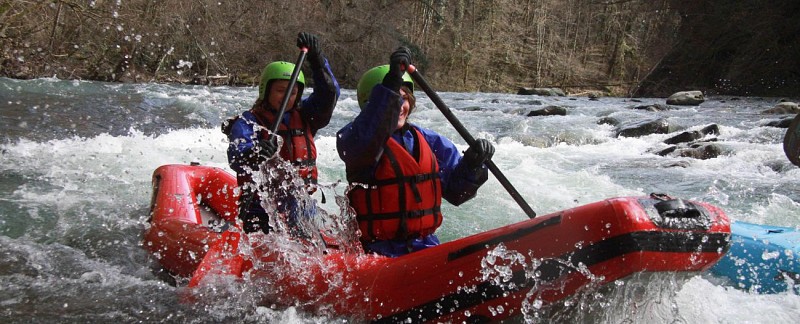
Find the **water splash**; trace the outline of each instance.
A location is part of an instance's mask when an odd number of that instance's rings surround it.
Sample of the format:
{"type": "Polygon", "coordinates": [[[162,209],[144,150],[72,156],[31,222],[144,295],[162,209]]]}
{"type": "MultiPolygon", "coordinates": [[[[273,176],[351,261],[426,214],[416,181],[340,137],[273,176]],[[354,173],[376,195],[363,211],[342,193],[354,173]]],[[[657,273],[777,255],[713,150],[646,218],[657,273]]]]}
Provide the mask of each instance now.
{"type": "Polygon", "coordinates": [[[303,181],[290,163],[279,158],[273,158],[261,163],[257,172],[250,172],[259,194],[261,205],[267,213],[272,230],[267,234],[256,232],[242,235],[236,252],[252,263],[251,269],[243,274],[242,280],[235,280],[235,276],[217,275],[213,279],[203,281],[202,288],[191,293],[204,295],[203,301],[224,299],[243,301],[245,305],[253,305],[263,312],[274,314],[271,310],[295,307],[295,310],[307,310],[315,314],[333,314],[331,301],[345,303],[344,299],[335,297],[342,292],[348,292],[348,296],[360,293],[347,279],[348,273],[329,258],[329,249],[358,254],[364,254],[360,244],[354,216],[338,183],[323,185],[316,189],[334,193],[334,198],[340,208],[340,213],[330,213],[319,207],[308,191],[309,187],[303,181]]]}
{"type": "Polygon", "coordinates": [[[584,287],[578,292],[558,303],[529,308],[525,313],[525,321],[531,323],[558,322],[587,323],[689,323],[680,311],[676,296],[687,276],[687,274],[663,272],[654,273],[642,272],[601,286],[599,281],[593,280],[591,284],[584,287]]]}

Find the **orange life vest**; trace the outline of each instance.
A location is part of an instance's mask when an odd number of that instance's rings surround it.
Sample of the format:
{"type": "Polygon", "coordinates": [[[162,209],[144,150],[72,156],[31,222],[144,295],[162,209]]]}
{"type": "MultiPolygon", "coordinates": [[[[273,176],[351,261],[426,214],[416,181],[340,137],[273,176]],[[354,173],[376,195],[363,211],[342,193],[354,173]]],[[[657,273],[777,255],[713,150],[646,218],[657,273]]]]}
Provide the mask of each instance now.
{"type": "MultiPolygon", "coordinates": [[[[280,123],[277,133],[284,139],[284,143],[279,152],[280,156],[294,165],[298,173],[308,186],[310,192],[315,192],[318,175],[318,171],[316,165],[317,152],[313,137],[315,137],[308,125],[303,119],[297,109],[286,113],[290,114],[288,127],[284,123],[280,123]]],[[[261,124],[267,126],[272,125],[274,116],[270,116],[268,124],[261,120],[264,116],[253,112],[261,124]]],[[[267,139],[269,135],[265,129],[262,134],[262,139],[267,139]]]]}
{"type": "Polygon", "coordinates": [[[355,209],[363,241],[416,238],[432,234],[442,224],[442,215],[440,209],[442,193],[438,170],[438,163],[434,154],[418,129],[412,128],[415,141],[415,151],[418,151],[418,162],[395,138],[389,138],[385,144],[383,153],[378,162],[374,178],[367,187],[357,186],[349,192],[350,205],[355,209]]]}

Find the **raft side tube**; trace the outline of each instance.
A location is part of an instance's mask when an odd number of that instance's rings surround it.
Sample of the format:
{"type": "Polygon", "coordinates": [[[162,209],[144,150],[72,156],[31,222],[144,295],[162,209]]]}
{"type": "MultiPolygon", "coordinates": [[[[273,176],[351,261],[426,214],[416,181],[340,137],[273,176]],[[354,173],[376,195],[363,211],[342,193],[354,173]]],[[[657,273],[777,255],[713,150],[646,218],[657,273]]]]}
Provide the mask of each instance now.
{"type": "Polygon", "coordinates": [[[172,274],[186,277],[191,276],[212,244],[221,237],[220,233],[236,220],[238,195],[236,191],[236,178],[220,168],[179,165],[164,165],[154,171],[152,178],[154,192],[151,199],[150,226],[145,230],[143,246],[154,254],[164,268],[172,274]]]}

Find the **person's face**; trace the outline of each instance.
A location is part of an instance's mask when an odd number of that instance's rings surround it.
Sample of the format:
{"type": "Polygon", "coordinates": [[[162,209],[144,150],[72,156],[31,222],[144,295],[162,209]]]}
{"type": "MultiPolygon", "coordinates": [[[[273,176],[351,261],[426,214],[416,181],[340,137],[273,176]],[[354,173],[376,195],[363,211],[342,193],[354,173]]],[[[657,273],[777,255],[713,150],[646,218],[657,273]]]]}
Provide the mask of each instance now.
{"type": "MultiPolygon", "coordinates": [[[[284,98],[284,96],[289,85],[289,80],[276,80],[272,81],[268,94],[268,102],[271,108],[276,109],[280,108],[280,105],[284,98]]],[[[286,111],[288,111],[294,108],[298,90],[297,84],[292,90],[290,97],[287,104],[286,111]]]]}
{"type": "Polygon", "coordinates": [[[403,104],[402,104],[398,120],[397,129],[400,129],[406,122],[410,109],[410,104],[408,94],[402,89],[401,88],[400,93],[403,99],[403,104]]]}

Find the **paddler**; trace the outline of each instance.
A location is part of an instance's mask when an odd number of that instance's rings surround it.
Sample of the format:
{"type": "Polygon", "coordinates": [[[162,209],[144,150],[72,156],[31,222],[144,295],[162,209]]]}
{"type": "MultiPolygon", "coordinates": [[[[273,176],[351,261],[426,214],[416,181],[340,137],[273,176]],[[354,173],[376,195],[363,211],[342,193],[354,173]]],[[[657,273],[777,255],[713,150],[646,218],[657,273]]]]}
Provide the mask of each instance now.
{"type": "MultiPolygon", "coordinates": [[[[308,50],[305,60],[312,71],[313,85],[313,93],[303,100],[302,95],[307,83],[301,70],[293,88],[278,128],[277,135],[282,139],[280,144],[275,136],[271,141],[270,130],[273,126],[291,79],[296,64],[280,61],[269,63],[263,70],[260,80],[257,99],[251,109],[247,110],[223,123],[223,131],[228,137],[230,143],[227,152],[229,166],[236,172],[238,185],[241,189],[239,217],[243,223],[243,229],[246,233],[259,232],[269,233],[271,229],[267,213],[260,203],[260,199],[253,180],[253,173],[259,171],[259,164],[278,155],[283,159],[290,162],[305,184],[305,188],[310,194],[316,190],[318,172],[316,164],[317,153],[314,138],[318,130],[328,125],[340,93],[339,85],[331,70],[329,63],[323,53],[317,36],[306,32],[300,32],[297,39],[297,46],[308,50]]],[[[297,201],[289,197],[278,203],[278,212],[297,213],[297,201]]]]}
{"type": "Polygon", "coordinates": [[[411,63],[411,53],[406,47],[399,47],[390,57],[390,64],[372,68],[363,74],[357,86],[357,97],[361,111],[357,117],[337,133],[337,150],[346,167],[347,179],[353,187],[348,195],[351,205],[356,213],[361,235],[360,239],[365,251],[394,257],[438,245],[440,241],[434,233],[442,223],[441,198],[457,206],[474,197],[478,189],[489,177],[485,163],[494,154],[494,147],[486,139],[479,139],[462,154],[449,139],[433,131],[408,122],[408,118],[415,108],[414,83],[405,70],[411,63]]]}

